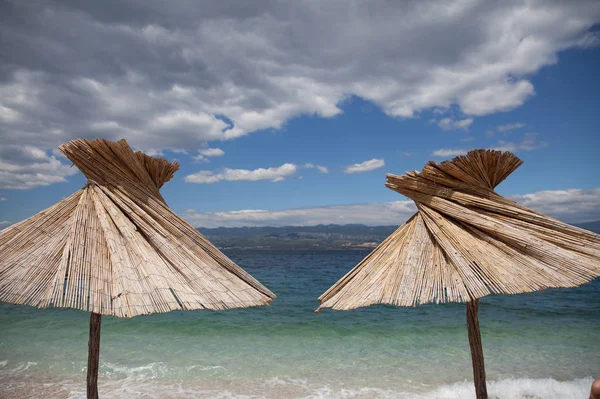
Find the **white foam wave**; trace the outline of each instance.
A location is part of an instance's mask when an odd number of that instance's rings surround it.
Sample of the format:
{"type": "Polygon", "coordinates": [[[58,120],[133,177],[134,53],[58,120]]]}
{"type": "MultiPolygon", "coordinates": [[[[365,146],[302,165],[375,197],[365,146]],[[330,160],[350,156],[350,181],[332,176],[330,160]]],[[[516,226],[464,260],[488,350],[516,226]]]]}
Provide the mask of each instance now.
{"type": "MultiPolygon", "coordinates": [[[[99,380],[99,389],[101,396],[115,398],[125,398],[140,397],[156,399],[161,398],[183,399],[188,398],[211,399],[279,399],[293,398],[298,399],[475,399],[473,383],[469,381],[440,385],[425,392],[421,384],[400,389],[386,389],[374,387],[340,387],[340,385],[319,385],[307,380],[278,377],[261,380],[208,379],[201,381],[153,379],[140,379],[140,372],[160,368],[160,364],[153,364],[140,368],[124,378],[107,378],[99,380]]],[[[487,382],[490,399],[571,399],[587,398],[592,381],[590,377],[568,381],[559,381],[551,378],[541,379],[507,379],[487,382]]],[[[62,397],[68,395],[69,399],[85,398],[85,385],[78,381],[71,380],[44,385],[48,388],[48,397],[53,397],[52,392],[61,392],[62,397]]],[[[32,381],[13,382],[5,387],[18,387],[20,393],[25,392],[28,385],[34,391],[40,388],[39,384],[32,381]]]]}
{"type": "MultiPolygon", "coordinates": [[[[475,399],[474,387],[472,381],[466,381],[441,385],[427,391],[423,391],[424,384],[419,384],[404,390],[394,390],[369,387],[350,389],[351,388],[313,387],[307,380],[275,377],[264,381],[262,385],[266,388],[264,398],[277,398],[277,392],[282,392],[283,387],[291,387],[305,389],[304,393],[294,397],[298,399],[364,399],[368,398],[379,399],[475,399]]],[[[559,381],[551,378],[539,379],[522,378],[518,379],[507,379],[488,382],[488,393],[491,399],[572,399],[587,398],[593,378],[589,377],[567,381],[559,381]]]]}
{"type": "MultiPolygon", "coordinates": [[[[507,399],[574,399],[587,398],[593,380],[591,377],[569,381],[559,381],[550,378],[542,379],[531,379],[527,378],[517,379],[508,379],[488,382],[488,393],[490,398],[507,399]]],[[[453,384],[441,386],[432,391],[420,396],[414,397],[421,399],[468,399],[475,398],[474,388],[472,382],[462,382],[453,384]]]]}
{"type": "Polygon", "coordinates": [[[202,371],[221,370],[226,370],[226,368],[225,367],[216,365],[217,366],[204,366],[194,365],[192,366],[186,367],[186,370],[189,371],[196,369],[202,371]]]}
{"type": "MultiPolygon", "coordinates": [[[[151,388],[147,386],[120,384],[108,395],[112,397],[124,398],[136,395],[153,398],[169,397],[176,398],[229,399],[283,399],[287,398],[304,399],[475,399],[474,388],[472,382],[467,381],[439,386],[427,392],[416,392],[408,390],[393,390],[370,387],[354,388],[334,388],[326,386],[316,387],[308,381],[275,377],[263,381],[259,383],[250,381],[246,384],[237,386],[233,381],[210,384],[210,389],[188,386],[183,384],[151,388]]],[[[559,381],[552,379],[532,379],[524,378],[493,381],[488,382],[488,391],[490,398],[499,399],[577,399],[587,397],[593,378],[587,378],[568,381],[559,381]]]]}
{"type": "Polygon", "coordinates": [[[28,370],[32,367],[38,365],[38,363],[36,362],[26,362],[17,364],[12,368],[4,368],[8,365],[8,361],[4,361],[0,362],[0,366],[3,368],[1,372],[9,375],[22,373],[28,370]]]}
{"type": "Polygon", "coordinates": [[[262,384],[268,387],[285,386],[292,385],[307,388],[305,387],[309,387],[309,382],[304,379],[297,379],[286,377],[273,377],[263,381],[262,384]]]}
{"type": "Polygon", "coordinates": [[[133,367],[129,367],[113,363],[103,362],[101,366],[102,373],[109,376],[120,377],[122,376],[124,380],[143,381],[152,380],[164,377],[168,374],[168,364],[161,362],[154,362],[146,365],[133,367]]]}

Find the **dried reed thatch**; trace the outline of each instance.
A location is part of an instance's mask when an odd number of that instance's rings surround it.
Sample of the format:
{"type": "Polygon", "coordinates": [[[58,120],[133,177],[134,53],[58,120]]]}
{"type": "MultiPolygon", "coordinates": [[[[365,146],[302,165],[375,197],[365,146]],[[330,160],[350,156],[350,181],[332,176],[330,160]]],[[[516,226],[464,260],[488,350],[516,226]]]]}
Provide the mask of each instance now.
{"type": "Polygon", "coordinates": [[[317,311],[323,308],[347,310],[374,304],[388,304],[400,306],[414,306],[427,303],[467,302],[467,317],[478,399],[487,397],[477,313],[477,299],[490,294],[515,294],[560,287],[575,287],[590,281],[600,275],[600,235],[564,223],[526,208],[495,193],[493,189],[523,162],[512,153],[487,150],[477,150],[443,163],[429,162],[421,172],[408,172],[402,176],[388,174],[386,186],[414,200],[419,211],[384,241],[360,263],[319,297],[322,303],[317,311]]]}
{"type": "Polygon", "coordinates": [[[133,152],[125,140],[114,142],[97,139],[92,141],[75,140],[60,146],[60,150],[88,177],[88,185],[64,200],[30,218],[0,232],[0,301],[42,307],[68,307],[105,315],[126,317],[184,309],[222,309],[270,304],[275,295],[225,256],[194,228],[170,210],[159,192],[159,188],[170,179],[179,167],[178,163],[133,152]]]}
{"type": "Polygon", "coordinates": [[[125,140],[114,142],[98,139],[92,141],[75,140],[60,146],[60,150],[89,178],[86,186],[69,197],[32,217],[0,232],[0,301],[39,307],[67,307],[91,312],[87,377],[87,396],[92,399],[98,398],[97,384],[100,344],[101,315],[128,317],[181,309],[226,309],[270,304],[275,295],[224,255],[196,230],[168,208],[159,190],[179,168],[179,164],[138,152],[134,153],[125,140]]]}
{"type": "Polygon", "coordinates": [[[477,150],[443,163],[429,162],[421,172],[409,172],[402,176],[388,174],[386,186],[414,200],[419,211],[384,241],[360,263],[319,298],[322,302],[320,307],[347,310],[374,304],[390,304],[400,306],[413,306],[428,303],[464,302],[491,294],[514,294],[536,291],[548,288],[579,286],[600,275],[600,235],[564,223],[526,208],[495,193],[493,189],[523,162],[510,152],[477,150]]]}

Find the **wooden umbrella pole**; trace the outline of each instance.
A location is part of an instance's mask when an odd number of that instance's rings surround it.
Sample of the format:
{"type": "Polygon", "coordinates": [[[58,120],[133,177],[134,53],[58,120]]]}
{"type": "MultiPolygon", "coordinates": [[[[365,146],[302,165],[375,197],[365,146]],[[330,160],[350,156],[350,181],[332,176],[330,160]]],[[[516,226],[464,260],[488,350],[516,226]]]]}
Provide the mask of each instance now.
{"type": "Polygon", "coordinates": [[[474,382],[477,399],[488,399],[483,352],[478,317],[478,299],[474,299],[466,303],[467,309],[466,315],[467,319],[468,333],[470,348],[471,352],[474,377],[474,382]]]}
{"type": "Polygon", "coordinates": [[[87,399],[98,399],[98,390],[97,386],[99,361],[100,345],[101,319],[102,315],[95,313],[91,313],[90,320],[89,349],[87,375],[87,399]]]}

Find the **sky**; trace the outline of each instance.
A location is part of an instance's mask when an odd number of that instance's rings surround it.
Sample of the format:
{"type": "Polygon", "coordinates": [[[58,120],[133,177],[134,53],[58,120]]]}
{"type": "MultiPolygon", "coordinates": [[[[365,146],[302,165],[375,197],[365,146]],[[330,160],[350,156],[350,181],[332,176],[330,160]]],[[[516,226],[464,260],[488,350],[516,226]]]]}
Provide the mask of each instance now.
{"type": "Polygon", "coordinates": [[[525,162],[495,190],[533,209],[570,223],[600,220],[600,75],[600,1],[405,1],[226,1],[49,1],[30,2],[2,0],[0,8],[0,229],[34,215],[86,185],[86,178],[56,149],[60,144],[76,138],[126,139],[135,149],[180,162],[181,168],[161,190],[170,207],[195,227],[335,224],[400,225],[416,210],[412,201],[384,187],[386,174],[421,169],[429,160],[442,161],[476,148],[512,151],[525,162]]]}

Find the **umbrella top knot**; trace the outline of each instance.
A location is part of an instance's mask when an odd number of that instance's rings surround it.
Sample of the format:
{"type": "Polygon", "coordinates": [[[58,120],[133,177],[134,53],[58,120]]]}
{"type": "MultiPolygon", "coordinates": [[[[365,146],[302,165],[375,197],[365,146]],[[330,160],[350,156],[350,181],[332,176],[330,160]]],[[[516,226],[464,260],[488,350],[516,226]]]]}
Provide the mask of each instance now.
{"type": "Polygon", "coordinates": [[[465,155],[457,156],[451,161],[446,161],[439,163],[429,161],[421,172],[407,172],[405,176],[387,175],[388,183],[397,184],[403,181],[413,179],[430,182],[438,186],[443,186],[454,189],[476,188],[492,190],[524,162],[511,152],[506,152],[480,149],[471,151],[465,155]]]}
{"type": "Polygon", "coordinates": [[[493,189],[498,185],[524,162],[511,152],[505,152],[494,150],[481,150],[472,150],[465,155],[457,156],[451,161],[445,161],[439,164],[433,162],[429,162],[422,172],[423,176],[427,178],[432,169],[436,169],[441,172],[451,176],[457,180],[470,185],[493,189]]]}
{"type": "Polygon", "coordinates": [[[179,163],[169,161],[163,158],[149,156],[141,152],[134,152],[125,139],[116,142],[112,142],[104,139],[87,140],[83,139],[78,139],[62,144],[59,148],[65,155],[86,177],[90,181],[99,185],[112,186],[123,186],[132,185],[138,188],[144,187],[155,195],[161,196],[158,191],[166,182],[170,180],[179,168],[179,163]]]}
{"type": "Polygon", "coordinates": [[[424,202],[422,194],[450,196],[455,192],[474,193],[487,196],[494,195],[493,189],[524,162],[512,153],[493,150],[474,150],[464,155],[456,157],[451,161],[446,161],[439,163],[429,161],[421,172],[413,171],[401,176],[390,174],[386,176],[386,186],[412,199],[416,202],[424,202]]]}

